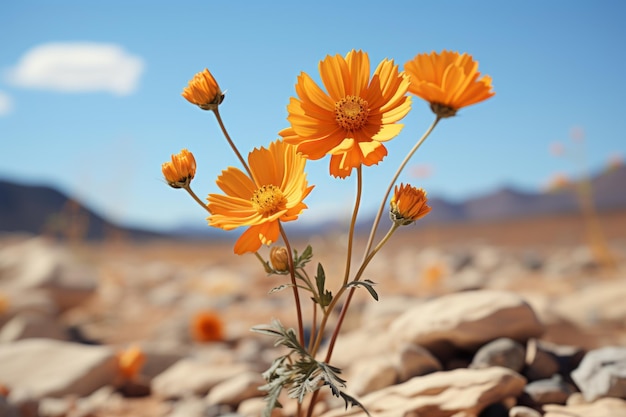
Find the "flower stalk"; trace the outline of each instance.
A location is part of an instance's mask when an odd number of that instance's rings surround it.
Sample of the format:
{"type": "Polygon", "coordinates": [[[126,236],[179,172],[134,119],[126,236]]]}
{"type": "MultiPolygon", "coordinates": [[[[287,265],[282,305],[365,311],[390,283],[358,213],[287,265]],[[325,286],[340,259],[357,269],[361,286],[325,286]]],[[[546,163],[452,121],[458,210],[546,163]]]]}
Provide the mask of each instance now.
{"type": "MultiPolygon", "coordinates": [[[[345,392],[346,382],[338,376],[341,370],[329,364],[356,289],[363,288],[377,301],[375,283],[365,277],[367,267],[400,227],[411,224],[430,212],[425,191],[407,184],[396,185],[397,180],[409,161],[442,119],[455,116],[460,109],[492,97],[491,78],[477,73],[477,64],[470,55],[453,52],[422,54],[407,62],[402,72],[392,59],[381,60],[370,77],[370,61],[367,52],[351,50],[347,55],[328,56],[318,63],[324,91],[306,72],[297,77],[296,96],[291,98],[287,108],[289,126],[278,133],[281,139],[251,151],[246,160],[228,133],[219,111],[225,96],[214,77],[207,69],[196,74],[181,93],[185,99],[203,110],[212,111],[225,138],[244,170],[228,166],[217,178],[216,184],[220,191],[208,194],[206,205],[192,190],[190,184],[195,175],[196,165],[193,155],[185,149],[162,166],[163,175],[170,186],[183,189],[209,213],[208,225],[226,230],[247,227],[234,245],[234,254],[254,254],[267,275],[288,276],[289,282],[273,288],[270,294],[291,287],[298,330],[285,328],[279,321],[252,330],[274,337],[287,353],[278,357],[263,375],[267,382],[261,389],[267,392],[265,409],[261,417],[269,417],[283,391],[297,402],[296,417],[302,417],[304,398],[311,398],[305,415],[312,417],[321,387],[329,387],[333,395],[343,399],[347,406],[364,406],[345,392]],[[356,194],[349,225],[343,279],[340,287],[331,290],[327,285],[326,272],[320,262],[314,274],[306,271],[313,258],[313,250],[310,245],[300,254],[292,246],[282,223],[297,220],[307,206],[304,201],[314,187],[308,184],[305,171],[306,161],[321,159],[328,155],[330,159],[329,172],[335,178],[345,179],[356,171],[356,194]],[[364,190],[362,168],[379,164],[388,153],[384,143],[398,136],[404,127],[399,122],[410,112],[413,96],[426,100],[437,117],[406,155],[391,180],[372,225],[362,260],[355,274],[351,269],[358,217],[364,190]],[[391,227],[374,248],[376,233],[388,200],[391,227]],[[304,326],[302,293],[309,293],[312,307],[310,325],[304,326]],[[327,335],[329,339],[323,363],[317,359],[327,335]],[[269,260],[265,260],[258,250],[269,246],[269,260]],[[342,307],[336,320],[331,321],[340,302],[342,307]],[[274,246],[281,239],[284,246],[274,246]],[[310,330],[306,340],[305,328],[310,330]]],[[[207,330],[216,323],[205,320],[196,328],[207,330]]]]}

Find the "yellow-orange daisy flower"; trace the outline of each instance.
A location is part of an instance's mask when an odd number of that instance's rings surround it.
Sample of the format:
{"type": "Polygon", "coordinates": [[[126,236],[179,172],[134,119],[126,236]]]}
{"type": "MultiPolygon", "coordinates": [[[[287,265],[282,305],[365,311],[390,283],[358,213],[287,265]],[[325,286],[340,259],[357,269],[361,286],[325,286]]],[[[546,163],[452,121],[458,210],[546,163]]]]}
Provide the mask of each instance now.
{"type": "Polygon", "coordinates": [[[408,77],[398,69],[394,62],[386,59],[381,61],[370,80],[370,62],[367,53],[353,50],[344,57],[339,55],[328,56],[318,64],[322,82],[327,92],[323,91],[308,74],[303,72],[298,78],[296,88],[298,98],[292,97],[288,106],[288,120],[291,126],[279,133],[287,142],[298,146],[298,151],[310,159],[320,159],[327,154],[331,154],[330,173],[334,176],[344,178],[350,175],[351,171],[362,164],[368,166],[379,163],[388,152],[382,143],[391,139],[398,135],[404,125],[396,123],[409,112],[412,98],[406,95],[409,85],[408,77]]]}
{"type": "Polygon", "coordinates": [[[169,185],[174,188],[183,188],[188,186],[195,175],[196,171],[196,163],[194,155],[186,149],[182,149],[178,154],[173,154],[170,161],[162,164],[162,172],[169,185]]]}
{"type": "Polygon", "coordinates": [[[121,375],[127,379],[131,379],[137,376],[145,362],[145,355],[139,346],[133,345],[128,348],[117,353],[116,357],[117,357],[118,368],[121,375]]]}
{"type": "Polygon", "coordinates": [[[222,341],[224,338],[224,326],[221,318],[217,313],[210,311],[201,311],[194,315],[191,322],[191,334],[194,340],[198,342],[207,342],[222,341]]]}
{"type": "Polygon", "coordinates": [[[183,89],[182,96],[191,103],[197,105],[204,110],[215,110],[222,103],[224,96],[212,74],[205,67],[204,71],[198,73],[189,81],[188,86],[183,89]]]}
{"type": "Polygon", "coordinates": [[[404,70],[410,77],[411,81],[409,92],[429,102],[434,113],[441,117],[453,117],[459,109],[486,100],[495,94],[492,90],[492,78],[486,75],[479,79],[478,62],[473,60],[472,56],[466,53],[461,54],[445,50],[440,53],[433,52],[429,54],[419,54],[405,64],[404,70]]]}
{"type": "Polygon", "coordinates": [[[309,194],[313,187],[308,185],[304,171],[306,160],[297,152],[296,147],[279,140],[270,144],[268,148],[255,149],[248,155],[248,162],[252,178],[237,168],[231,167],[223,171],[217,180],[217,185],[227,195],[213,194],[208,195],[209,209],[212,214],[208,219],[210,225],[227,230],[243,226],[250,226],[235,243],[234,252],[238,254],[257,251],[262,244],[270,244],[278,240],[280,231],[279,222],[296,220],[301,212],[307,207],[302,200],[309,194]]]}
{"type": "Polygon", "coordinates": [[[391,199],[390,206],[390,216],[393,221],[400,225],[408,225],[425,216],[431,211],[431,207],[427,205],[428,200],[426,193],[423,189],[414,187],[410,185],[399,184],[401,187],[395,186],[394,194],[391,199]]]}

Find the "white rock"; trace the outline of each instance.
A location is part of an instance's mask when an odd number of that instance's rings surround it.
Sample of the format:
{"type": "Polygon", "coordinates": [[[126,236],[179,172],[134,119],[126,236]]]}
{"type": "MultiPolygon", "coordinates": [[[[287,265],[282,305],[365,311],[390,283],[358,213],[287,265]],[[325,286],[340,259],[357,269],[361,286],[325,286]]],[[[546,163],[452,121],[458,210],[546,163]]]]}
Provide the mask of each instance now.
{"type": "Polygon", "coordinates": [[[543,327],[530,307],[522,298],[512,292],[489,290],[479,290],[445,295],[410,309],[391,323],[388,337],[393,340],[409,342],[420,345],[430,350],[452,346],[463,349],[474,349],[490,341],[503,337],[507,337],[521,342],[540,335],[543,331],[543,327]]]}
{"type": "Polygon", "coordinates": [[[4,325],[0,330],[0,343],[7,343],[29,338],[43,338],[59,340],[68,340],[68,334],[65,328],[57,321],[49,316],[33,313],[22,313],[15,316],[4,325]]]}
{"type": "Polygon", "coordinates": [[[237,375],[220,383],[212,388],[206,398],[207,402],[212,405],[225,405],[236,406],[244,400],[255,397],[265,396],[266,392],[259,390],[259,387],[266,384],[265,379],[258,372],[248,371],[237,375]]]}
{"type": "Polygon", "coordinates": [[[67,249],[44,238],[34,238],[21,243],[0,250],[0,275],[2,279],[0,283],[0,290],[6,289],[10,291],[32,289],[38,288],[46,290],[54,300],[60,309],[64,310],[81,304],[94,294],[98,283],[97,272],[94,267],[81,261],[67,249]]]}
{"type": "MultiPolygon", "coordinates": [[[[458,369],[453,371],[439,372],[420,377],[416,377],[404,383],[392,386],[369,394],[358,399],[373,416],[380,417],[417,416],[440,417],[463,416],[477,416],[487,406],[512,398],[517,398],[522,392],[526,381],[522,376],[509,369],[497,367],[482,369],[458,369]]],[[[367,415],[359,408],[353,407],[347,410],[335,408],[321,417],[340,417],[353,416],[363,417],[367,415]]]]}
{"type": "Polygon", "coordinates": [[[47,339],[25,339],[17,342],[0,345],[0,382],[10,388],[10,397],[12,401],[18,401],[22,398],[28,398],[37,399],[45,397],[59,397],[71,394],[79,396],[85,396],[105,385],[112,384],[117,372],[116,360],[111,349],[101,346],[90,346],[47,339]]]}
{"type": "Polygon", "coordinates": [[[200,396],[205,395],[216,385],[248,370],[247,365],[239,364],[217,365],[213,363],[189,358],[185,358],[180,360],[163,372],[154,378],[151,383],[152,392],[157,395],[167,398],[181,398],[190,395],[196,395],[200,396]]]}

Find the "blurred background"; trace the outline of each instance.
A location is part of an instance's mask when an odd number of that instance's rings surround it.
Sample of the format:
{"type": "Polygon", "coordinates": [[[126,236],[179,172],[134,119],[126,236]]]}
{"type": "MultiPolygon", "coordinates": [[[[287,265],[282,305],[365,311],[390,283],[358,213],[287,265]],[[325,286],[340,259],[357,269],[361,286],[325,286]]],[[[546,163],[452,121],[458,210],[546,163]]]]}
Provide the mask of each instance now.
{"type": "MultiPolygon", "coordinates": [[[[563,180],[574,181],[598,175],[621,164],[626,150],[622,70],[625,58],[615,50],[626,40],[626,29],[622,24],[626,7],[622,2],[529,2],[505,4],[493,0],[477,3],[402,1],[386,8],[375,2],[219,2],[215,1],[86,3],[79,1],[23,1],[0,5],[0,177],[2,188],[1,229],[39,232],[64,207],[60,194],[113,225],[159,233],[209,233],[204,213],[190,198],[164,184],[159,166],[184,147],[195,153],[199,171],[192,187],[201,198],[216,190],[215,179],[222,169],[237,163],[211,113],[204,112],[186,102],[179,94],[196,72],[209,68],[227,95],[220,110],[229,132],[244,155],[255,147],[267,146],[287,124],[285,111],[297,77],[303,70],[318,80],[317,63],[327,55],[344,54],[357,48],[368,52],[373,66],[387,57],[401,66],[417,54],[446,49],[470,53],[479,63],[479,72],[492,76],[496,97],[460,111],[457,117],[441,122],[398,180],[425,188],[430,196],[456,208],[456,217],[475,216],[456,206],[506,189],[524,202],[563,180]],[[47,194],[30,186],[44,186],[47,194]]],[[[364,216],[372,215],[399,162],[434,119],[426,103],[416,98],[401,135],[388,143],[389,155],[378,165],[365,170],[364,216]]],[[[328,159],[308,163],[309,182],[316,185],[299,224],[306,225],[349,217],[355,188],[354,178],[335,179],[328,175],[328,159]]],[[[511,209],[524,213],[527,209],[515,203],[511,209]]],[[[481,210],[480,217],[495,215],[481,210]]]]}

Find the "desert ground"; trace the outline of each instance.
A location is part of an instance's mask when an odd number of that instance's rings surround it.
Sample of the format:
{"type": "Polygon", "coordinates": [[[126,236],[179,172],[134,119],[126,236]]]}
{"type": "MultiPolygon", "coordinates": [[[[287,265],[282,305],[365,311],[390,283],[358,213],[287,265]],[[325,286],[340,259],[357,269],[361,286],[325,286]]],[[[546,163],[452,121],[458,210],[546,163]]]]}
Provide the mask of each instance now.
{"type": "MultiPolygon", "coordinates": [[[[260,375],[275,353],[272,342],[249,331],[250,327],[278,319],[288,326],[296,326],[291,291],[267,292],[285,282],[286,277],[268,276],[254,255],[239,256],[232,253],[232,241],[209,241],[159,240],[135,242],[120,237],[103,242],[65,241],[26,235],[4,235],[0,240],[0,295],[5,305],[0,310],[0,381],[5,398],[0,411],[1,416],[237,416],[260,415],[261,394],[246,395],[234,402],[214,400],[216,382],[182,394],[163,382],[163,374],[179,360],[194,358],[215,365],[239,366],[239,361],[260,375]],[[71,392],[74,381],[57,391],[28,387],[47,378],[28,358],[18,367],[19,354],[10,347],[43,337],[74,345],[108,348],[112,376],[89,393],[71,392]],[[222,340],[201,342],[191,334],[191,320],[200,310],[216,313],[223,326],[222,340]],[[115,354],[137,345],[145,355],[143,365],[128,381],[120,376],[115,354]],[[82,282],[75,289],[68,282],[87,276],[90,284],[82,282]],[[55,275],[61,269],[73,277],[67,282],[55,275]],[[32,372],[37,382],[27,377],[32,372]]],[[[398,232],[371,263],[365,277],[377,283],[378,303],[365,291],[358,291],[345,321],[342,335],[370,334],[372,345],[362,344],[354,357],[367,356],[375,341],[408,309],[459,294],[495,291],[521,298],[541,329],[499,334],[471,345],[449,341],[446,353],[434,353],[441,373],[472,366],[472,355],[493,338],[511,337],[528,349],[530,339],[572,349],[580,356],[597,348],[626,347],[626,211],[603,213],[600,219],[604,236],[603,259],[588,241],[584,220],[576,214],[506,221],[405,227],[398,232]]],[[[463,411],[437,411],[429,415],[470,416],[521,416],[534,414],[513,414],[512,407],[518,405],[545,416],[575,415],[577,403],[561,398],[553,402],[521,401],[522,393],[492,400],[507,407],[499,413],[493,404],[474,404],[463,411]]],[[[314,252],[313,264],[323,263],[329,288],[337,288],[345,267],[346,235],[340,234],[299,238],[290,243],[300,252],[310,242],[314,252]]],[[[360,372],[364,365],[352,366],[344,351],[355,347],[337,344],[337,360],[345,368],[348,381],[364,398],[385,388],[381,377],[360,372]]],[[[365,241],[362,236],[355,243],[353,264],[359,261],[365,241]]],[[[530,367],[527,350],[521,389],[533,380],[526,372],[530,367]]],[[[325,404],[327,415],[354,415],[332,413],[337,404],[328,400],[325,404]]],[[[272,416],[293,416],[294,406],[289,406],[272,416]]],[[[180,381],[181,388],[196,377],[186,376],[180,381]]],[[[405,333],[388,334],[388,338],[403,339],[405,333]]],[[[432,317],[415,317],[415,322],[432,321],[432,317]]],[[[311,319],[309,308],[304,310],[305,321],[311,319]]],[[[580,389],[572,383],[572,396],[580,389]]],[[[590,410],[587,415],[603,415],[590,410]]],[[[381,362],[372,355],[372,363],[381,362]]]]}

